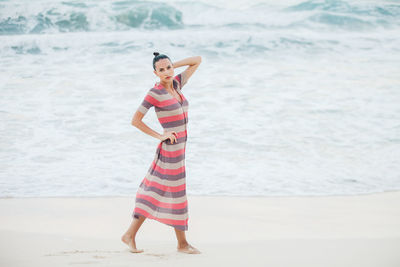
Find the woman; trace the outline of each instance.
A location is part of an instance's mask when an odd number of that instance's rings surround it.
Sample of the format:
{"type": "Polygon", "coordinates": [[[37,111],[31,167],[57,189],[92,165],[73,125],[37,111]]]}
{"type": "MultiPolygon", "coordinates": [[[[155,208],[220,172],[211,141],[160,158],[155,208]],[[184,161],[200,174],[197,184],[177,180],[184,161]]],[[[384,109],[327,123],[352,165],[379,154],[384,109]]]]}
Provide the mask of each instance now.
{"type": "Polygon", "coordinates": [[[201,63],[201,56],[191,57],[172,63],[168,56],[154,52],[153,64],[154,74],[158,76],[160,80],[148,92],[133,117],[132,124],[148,135],[157,138],[162,141],[158,144],[154,159],[136,194],[135,207],[132,215],[133,221],[121,240],[129,246],[131,252],[138,253],[145,250],[136,248],[135,237],[138,230],[146,218],[150,218],[174,227],[178,242],[177,248],[179,252],[197,254],[201,252],[186,241],[185,232],[188,228],[188,206],[186,194],[185,151],[187,138],[188,108],[188,102],[181,92],[182,88],[201,63]],[[149,128],[142,120],[144,116],[153,105],[158,118],[164,130],[162,135],[149,128]],[[174,77],[174,68],[188,65],[187,69],[174,77]]]}

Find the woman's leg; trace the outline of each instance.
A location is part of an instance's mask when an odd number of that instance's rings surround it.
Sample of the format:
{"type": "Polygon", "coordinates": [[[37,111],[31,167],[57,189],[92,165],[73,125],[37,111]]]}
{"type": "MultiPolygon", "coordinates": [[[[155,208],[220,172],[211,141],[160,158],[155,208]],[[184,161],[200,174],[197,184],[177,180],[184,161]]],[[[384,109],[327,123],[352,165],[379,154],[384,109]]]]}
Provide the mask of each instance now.
{"type": "Polygon", "coordinates": [[[192,254],[197,254],[201,253],[200,251],[189,244],[186,239],[185,231],[179,230],[175,228],[174,227],[178,243],[178,244],[177,248],[179,252],[182,252],[192,254]]]}
{"type": "Polygon", "coordinates": [[[141,216],[137,216],[140,218],[134,218],[132,221],[130,226],[126,232],[121,238],[122,241],[129,246],[131,252],[137,252],[135,253],[141,252],[145,251],[144,250],[136,248],[135,238],[138,231],[140,227],[143,223],[146,218],[147,217],[141,216]]]}

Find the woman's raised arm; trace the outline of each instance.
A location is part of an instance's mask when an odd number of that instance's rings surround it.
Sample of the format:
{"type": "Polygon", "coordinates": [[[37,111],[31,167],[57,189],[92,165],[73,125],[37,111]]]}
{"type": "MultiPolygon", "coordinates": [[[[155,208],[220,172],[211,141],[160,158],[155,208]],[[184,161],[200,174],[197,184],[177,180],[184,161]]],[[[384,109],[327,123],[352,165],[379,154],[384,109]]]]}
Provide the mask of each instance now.
{"type": "Polygon", "coordinates": [[[182,78],[182,82],[181,80],[182,85],[185,84],[192,75],[197,69],[199,65],[200,65],[202,60],[201,56],[193,56],[195,57],[190,57],[177,61],[173,63],[173,67],[176,68],[187,65],[189,65],[181,74],[182,78]]]}

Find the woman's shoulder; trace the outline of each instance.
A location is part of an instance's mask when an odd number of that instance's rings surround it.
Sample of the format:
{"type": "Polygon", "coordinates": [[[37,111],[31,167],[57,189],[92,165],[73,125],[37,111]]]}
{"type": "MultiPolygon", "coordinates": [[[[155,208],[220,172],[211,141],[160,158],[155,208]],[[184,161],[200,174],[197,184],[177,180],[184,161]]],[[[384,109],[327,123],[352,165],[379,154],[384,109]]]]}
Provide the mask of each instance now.
{"type": "Polygon", "coordinates": [[[160,96],[164,94],[163,90],[160,89],[163,89],[158,87],[160,86],[154,85],[154,86],[149,89],[148,88],[147,95],[149,95],[158,100],[160,97],[160,96]]]}

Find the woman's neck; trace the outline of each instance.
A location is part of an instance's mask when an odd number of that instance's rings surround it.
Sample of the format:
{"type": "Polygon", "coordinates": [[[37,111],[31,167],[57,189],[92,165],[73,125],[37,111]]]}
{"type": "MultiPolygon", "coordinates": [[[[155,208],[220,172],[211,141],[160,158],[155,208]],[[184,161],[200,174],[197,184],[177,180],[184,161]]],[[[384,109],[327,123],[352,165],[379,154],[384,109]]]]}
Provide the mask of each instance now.
{"type": "Polygon", "coordinates": [[[164,83],[160,82],[158,83],[160,84],[165,88],[169,90],[172,90],[173,89],[172,82],[168,82],[164,83]]]}

